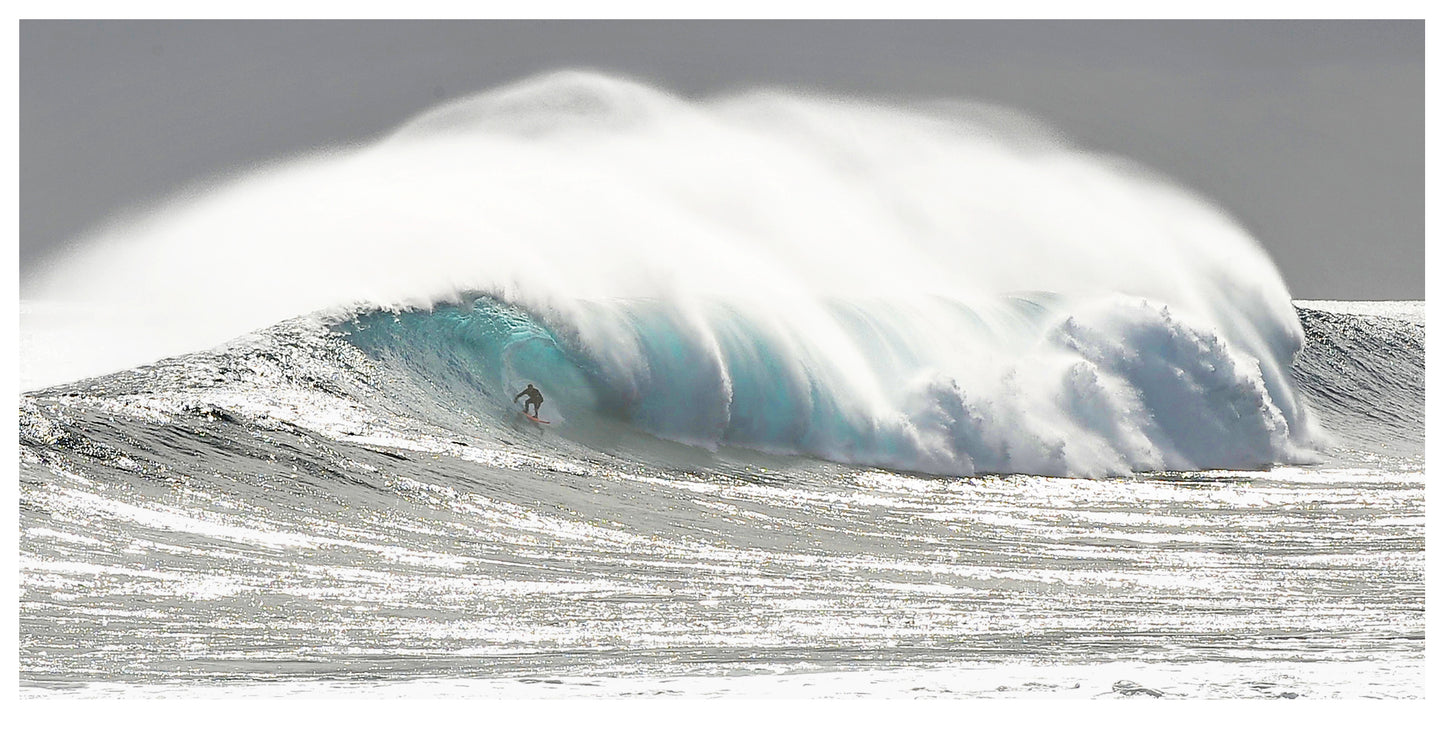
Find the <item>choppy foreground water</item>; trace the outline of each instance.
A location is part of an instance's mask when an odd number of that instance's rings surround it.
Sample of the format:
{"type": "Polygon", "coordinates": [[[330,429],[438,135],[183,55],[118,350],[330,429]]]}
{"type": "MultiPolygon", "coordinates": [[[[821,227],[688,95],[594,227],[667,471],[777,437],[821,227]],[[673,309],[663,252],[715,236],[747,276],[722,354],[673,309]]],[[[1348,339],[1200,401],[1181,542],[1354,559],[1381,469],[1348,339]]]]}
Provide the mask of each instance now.
{"type": "MultiPolygon", "coordinates": [[[[935,477],[738,452],[711,453],[620,433],[607,445],[583,445],[490,416],[459,416],[451,426],[389,414],[310,368],[320,346],[283,330],[256,343],[22,397],[20,428],[20,675],[22,696],[758,696],[1303,698],[1424,696],[1424,457],[1413,422],[1380,428],[1343,408],[1321,415],[1345,439],[1326,449],[1319,464],[1254,471],[1170,473],[1097,480],[1021,476],[935,477]]],[[[1418,417],[1423,426],[1423,356],[1418,417]]]]}

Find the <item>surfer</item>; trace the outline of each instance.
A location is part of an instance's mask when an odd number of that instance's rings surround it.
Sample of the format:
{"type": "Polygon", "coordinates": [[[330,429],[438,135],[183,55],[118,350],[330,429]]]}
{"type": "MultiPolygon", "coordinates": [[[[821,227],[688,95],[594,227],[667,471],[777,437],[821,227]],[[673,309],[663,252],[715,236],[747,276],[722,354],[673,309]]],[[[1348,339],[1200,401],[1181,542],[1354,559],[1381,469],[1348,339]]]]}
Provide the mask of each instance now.
{"type": "Polygon", "coordinates": [[[532,409],[532,415],[539,417],[539,408],[544,399],[540,391],[529,382],[526,388],[514,397],[514,403],[523,396],[527,396],[527,401],[523,406],[524,415],[530,405],[532,409]]]}

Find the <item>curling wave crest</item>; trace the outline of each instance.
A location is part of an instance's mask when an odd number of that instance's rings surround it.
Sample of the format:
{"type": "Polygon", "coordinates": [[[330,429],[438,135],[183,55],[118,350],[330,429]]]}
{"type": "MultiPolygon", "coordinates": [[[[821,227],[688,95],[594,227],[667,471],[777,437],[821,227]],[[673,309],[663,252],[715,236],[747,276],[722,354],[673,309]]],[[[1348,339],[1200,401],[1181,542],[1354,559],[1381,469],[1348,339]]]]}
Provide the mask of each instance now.
{"type": "MultiPolygon", "coordinates": [[[[505,404],[520,382],[537,382],[561,433],[581,440],[619,421],[660,437],[711,448],[728,445],[939,473],[1015,472],[1095,476],[1141,470],[1244,467],[1308,460],[1318,431],[1288,372],[1304,336],[1282,279],[1262,249],[1228,216],[1179,187],[1123,161],[1078,149],[1037,122],[986,105],[897,105],[768,91],[691,101],[622,79],[565,71],[444,105],[371,144],[273,165],[176,201],[148,218],[108,229],[29,291],[28,298],[93,304],[109,313],[136,313],[113,351],[91,342],[85,353],[139,361],[199,348],[299,315],[325,310],[362,351],[426,383],[430,399],[463,411],[505,404]]],[[[126,365],[94,363],[92,373],[126,365]]]]}

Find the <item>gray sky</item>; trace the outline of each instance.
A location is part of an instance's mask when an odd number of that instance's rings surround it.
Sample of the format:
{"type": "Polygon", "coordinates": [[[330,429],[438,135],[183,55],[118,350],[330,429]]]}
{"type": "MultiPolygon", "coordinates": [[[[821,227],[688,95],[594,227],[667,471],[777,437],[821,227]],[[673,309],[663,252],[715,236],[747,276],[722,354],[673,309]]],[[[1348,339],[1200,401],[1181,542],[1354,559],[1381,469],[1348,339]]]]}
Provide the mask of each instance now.
{"type": "Polygon", "coordinates": [[[583,67],[624,74],[690,96],[766,84],[876,96],[974,98],[1005,104],[1042,117],[1084,146],[1131,157],[1186,185],[1229,210],[1272,253],[1295,298],[1424,298],[1424,21],[861,21],[375,21],[21,21],[20,28],[19,258],[22,278],[46,257],[109,216],[140,208],[192,181],[307,149],[373,138],[436,102],[559,68],[583,67]]]}

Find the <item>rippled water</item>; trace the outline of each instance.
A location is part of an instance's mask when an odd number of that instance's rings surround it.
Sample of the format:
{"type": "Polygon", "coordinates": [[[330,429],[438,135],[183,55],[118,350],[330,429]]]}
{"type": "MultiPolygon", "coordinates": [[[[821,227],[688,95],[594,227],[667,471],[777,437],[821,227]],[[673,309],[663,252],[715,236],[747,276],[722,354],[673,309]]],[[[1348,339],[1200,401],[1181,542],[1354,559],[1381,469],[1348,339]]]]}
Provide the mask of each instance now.
{"type": "Polygon", "coordinates": [[[206,460],[207,472],[178,473],[133,445],[129,460],[152,481],[116,483],[72,474],[57,484],[22,481],[22,673],[28,681],[220,682],[437,677],[707,675],[956,665],[960,663],[1239,662],[1275,664],[1419,660],[1423,652],[1423,477],[1417,473],[1316,469],[1206,473],[1107,481],[1020,477],[942,479],[812,465],[650,473],[590,462],[563,464],[523,453],[362,446],[197,419],[196,424],[138,430],[135,443],[206,460]]]}
{"type": "Polygon", "coordinates": [[[194,362],[26,396],[21,402],[19,661],[23,695],[477,695],[481,696],[796,695],[1135,697],[1419,697],[1424,687],[1424,466],[1421,452],[1336,446],[1319,465],[1092,480],[1024,476],[932,477],[734,451],[715,454],[623,436],[608,450],[573,446],[551,435],[490,422],[467,434],[383,417],[326,391],[294,392],[224,380],[205,388],[206,363],[194,362]],[[162,385],[166,368],[191,374],[191,387],[136,392],[125,385],[162,385]]]}

